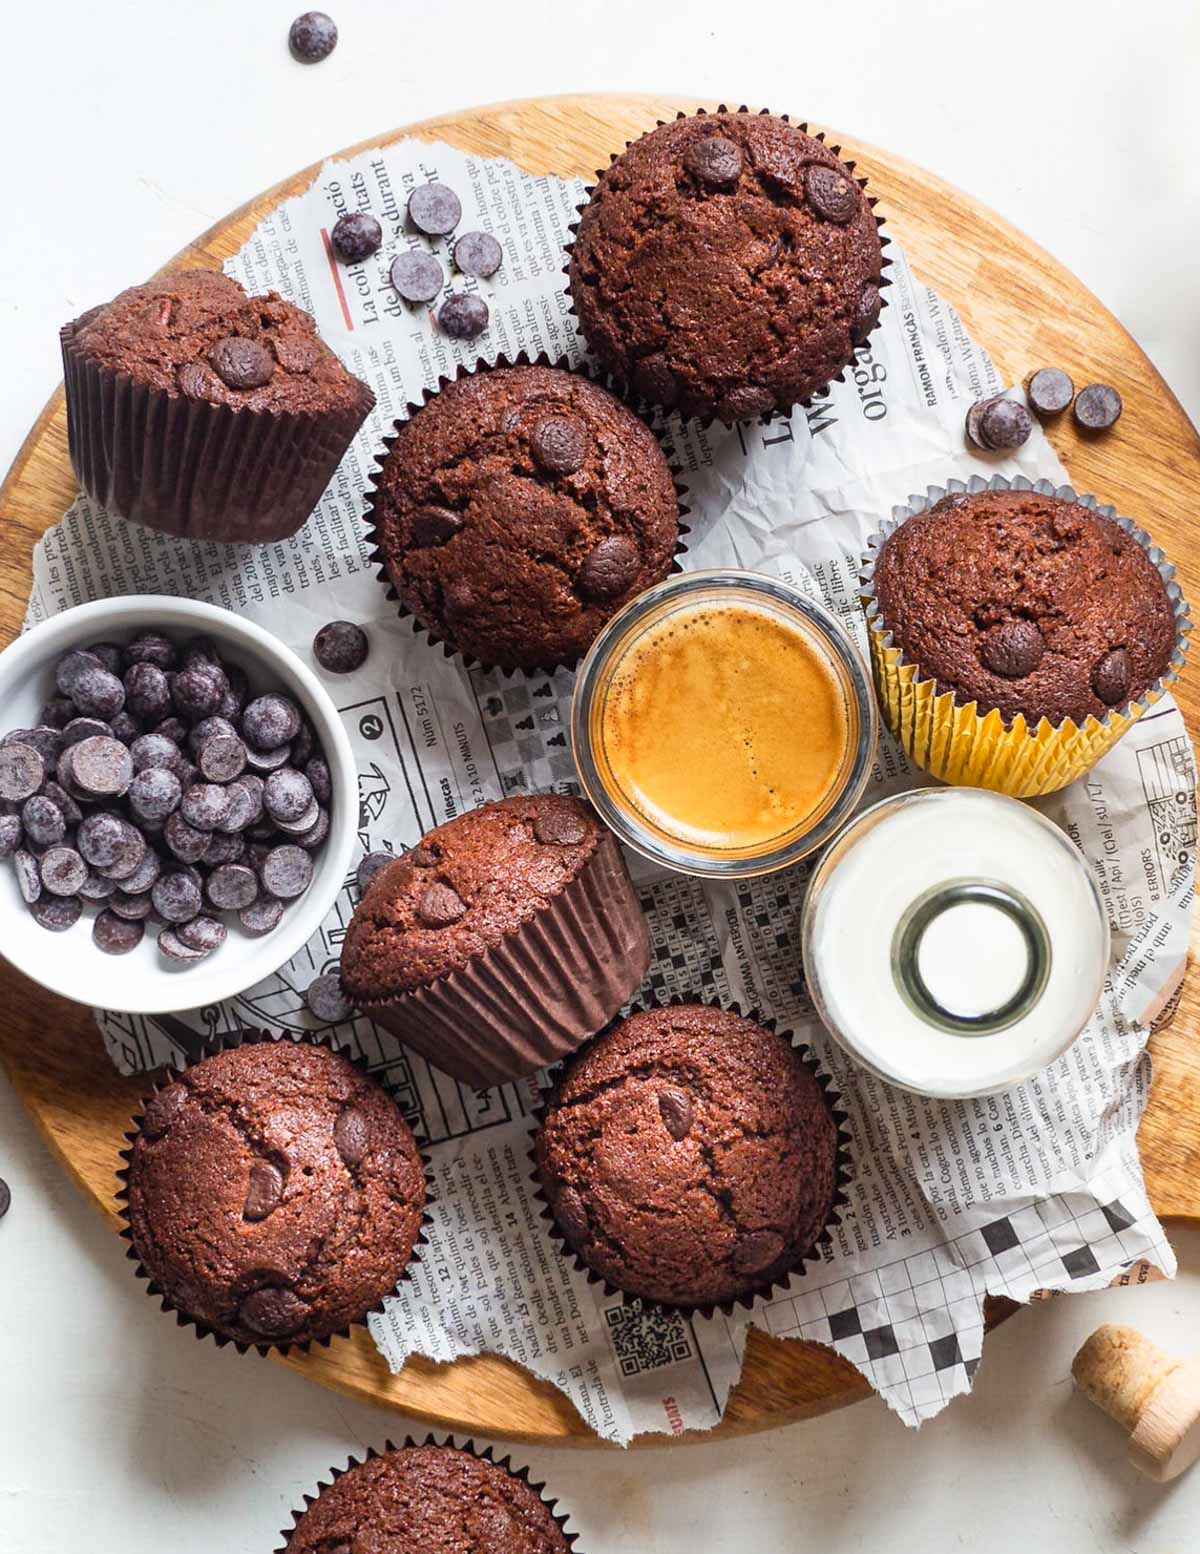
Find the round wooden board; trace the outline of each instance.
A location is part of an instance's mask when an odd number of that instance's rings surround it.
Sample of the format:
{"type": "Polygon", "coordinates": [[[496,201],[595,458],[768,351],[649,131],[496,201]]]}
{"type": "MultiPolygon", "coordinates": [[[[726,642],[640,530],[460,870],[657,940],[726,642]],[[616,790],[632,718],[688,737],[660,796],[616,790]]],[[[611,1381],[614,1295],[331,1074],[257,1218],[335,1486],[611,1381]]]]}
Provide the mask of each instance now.
{"type": "MultiPolygon", "coordinates": [[[[1086,442],[1063,420],[1049,433],[1078,490],[1094,492],[1144,523],[1178,563],[1186,593],[1200,600],[1200,552],[1190,532],[1200,445],[1195,430],[1149,361],[1110,313],[1064,268],[1001,218],[935,177],[883,151],[842,138],[843,154],[857,161],[880,199],[880,211],[923,277],[958,309],[972,335],[989,349],[1006,381],[1017,382],[1035,365],[1060,364],[1081,384],[1097,378],[1118,384],[1127,408],[1118,429],[1106,438],[1086,442]]],[[[115,1176],[123,1132],[143,1085],[113,1072],[88,1009],[59,1001],[0,964],[0,1057],[37,1124],[75,1179],[114,1223],[115,1176]]],[[[286,1364],[316,1381],[466,1433],[564,1444],[595,1441],[564,1396],[508,1362],[489,1355],[441,1366],[417,1359],[391,1377],[364,1331],[286,1364]]],[[[390,132],[351,150],[390,143],[408,134],[510,159],[533,172],[589,176],[629,140],[695,102],[670,98],[596,95],[499,104],[390,132]]],[[[1160,1215],[1196,1218],[1200,1205],[1200,996],[1185,984],[1176,1019],[1154,1037],[1155,1083],[1140,1138],[1151,1198],[1160,1215]]],[[[0,563],[0,644],[16,636],[25,615],[34,542],[67,509],[77,492],[67,453],[65,410],[61,388],[48,403],[19,452],[0,495],[5,538],[0,563]]],[[[864,1397],[869,1389],[861,1374],[827,1348],[771,1339],[757,1329],[751,1332],[743,1374],[716,1435],[739,1433],[821,1413],[864,1397]]],[[[251,201],[194,242],[169,267],[216,267],[239,248],[268,209],[310,184],[318,170],[312,166],[251,201]]],[[[1200,727],[1200,677],[1192,675],[1179,694],[1194,735],[1200,727]]],[[[989,1314],[993,1322],[1013,1307],[997,1301],[989,1314]]]]}

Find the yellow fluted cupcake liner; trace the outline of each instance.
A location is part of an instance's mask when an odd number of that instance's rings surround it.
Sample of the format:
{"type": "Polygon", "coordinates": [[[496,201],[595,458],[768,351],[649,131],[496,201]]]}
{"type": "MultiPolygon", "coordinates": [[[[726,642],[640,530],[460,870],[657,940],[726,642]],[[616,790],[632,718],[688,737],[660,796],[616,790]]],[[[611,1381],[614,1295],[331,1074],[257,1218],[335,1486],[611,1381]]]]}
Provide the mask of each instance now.
{"type": "Polygon", "coordinates": [[[1049,482],[999,476],[949,482],[894,508],[892,516],[869,541],[862,567],[860,592],[867,619],[873,679],[882,717],[891,734],[919,767],[948,784],[987,788],[1021,799],[1062,789],[1092,768],[1177,678],[1185,660],[1192,622],[1172,565],[1144,530],[1095,498],[1049,482]],[[988,489],[1029,490],[1078,503],[1114,520],[1142,546],[1160,574],[1173,605],[1176,624],[1176,646],[1167,672],[1137,700],[1098,719],[1090,715],[1081,726],[1068,718],[1056,725],[1044,718],[1034,726],[1020,713],[1009,722],[995,709],[981,714],[976,702],[958,703],[952,691],[939,691],[936,679],[922,677],[920,666],[907,660],[881,615],[874,593],[874,570],[883,543],[904,521],[953,493],[988,489]]]}

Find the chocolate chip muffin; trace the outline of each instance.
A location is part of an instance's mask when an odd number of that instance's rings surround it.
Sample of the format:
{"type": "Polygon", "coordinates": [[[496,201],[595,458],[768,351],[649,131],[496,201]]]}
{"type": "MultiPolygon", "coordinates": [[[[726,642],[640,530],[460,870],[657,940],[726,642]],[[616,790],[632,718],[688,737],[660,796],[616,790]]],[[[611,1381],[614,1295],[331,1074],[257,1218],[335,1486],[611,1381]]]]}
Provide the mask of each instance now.
{"type": "Polygon", "coordinates": [[[548,1103],[534,1147],[538,1178],[560,1233],[588,1267],[623,1292],[666,1305],[705,1309],[762,1291],[802,1263],[830,1221],[837,1187],[838,1130],[821,1084],[786,1038],[734,1013],[698,1004],[647,1009],[622,1020],[569,1065],[548,1103]]]}
{"type": "Polygon", "coordinates": [[[775,115],[722,112],[680,117],[638,139],[600,175],[580,221],[569,264],[570,293],[587,343],[607,370],[646,401],[706,420],[735,421],[789,408],[825,386],[849,364],[878,321],[883,257],[873,205],[850,170],[824,142],[775,115]]]}
{"type": "Polygon", "coordinates": [[[519,1477],[505,1466],[452,1445],[425,1444],[391,1448],[350,1467],[321,1489],[286,1536],[286,1554],[358,1554],[369,1549],[374,1554],[554,1554],[568,1554],[573,1539],[563,1533],[562,1522],[523,1475],[519,1477]]]}
{"type": "Polygon", "coordinates": [[[588,378],[556,367],[524,364],[477,370],[447,385],[398,428],[380,468],[369,512],[383,577],[430,637],[490,666],[530,670],[576,663],[609,617],[633,596],[668,575],[679,538],[679,503],[669,465],[654,434],[637,416],[588,378]]]}
{"type": "Polygon", "coordinates": [[[124,517],[191,538],[254,542],[281,539],[305,522],[374,401],[371,390],[351,374],[318,336],[313,318],[275,293],[254,297],[222,272],[188,271],[162,276],[127,291],[64,327],[61,336],[66,380],[70,453],[80,482],[95,500],[124,517]]]}
{"type": "Polygon", "coordinates": [[[609,1021],[641,983],[650,959],[646,925],[616,841],[581,800],[543,792],[484,804],[432,830],[411,850],[373,875],[353,915],[341,952],[341,983],[354,1003],[436,1065],[465,1083],[482,1087],[533,1072],[565,1055],[609,1021]]]}
{"type": "Polygon", "coordinates": [[[425,1210],[425,1179],[414,1137],[392,1098],[342,1056],[320,1045],[254,1038],[191,1065],[149,1101],[130,1151],[126,1212],[134,1254],[164,1301],[202,1329],[244,1345],[285,1346],[327,1337],[362,1319],[392,1292],[412,1258],[425,1210]]]}
{"type": "Polygon", "coordinates": [[[981,714],[995,709],[1007,720],[1021,713],[1029,725],[1100,719],[1143,695],[1168,670],[1177,641],[1174,608],[1160,573],[1144,547],[1113,519],[1077,502],[1031,490],[989,489],[952,495],[903,522],[884,542],[874,566],[874,592],[880,619],[908,659],[961,704],[974,702],[981,714]]]}

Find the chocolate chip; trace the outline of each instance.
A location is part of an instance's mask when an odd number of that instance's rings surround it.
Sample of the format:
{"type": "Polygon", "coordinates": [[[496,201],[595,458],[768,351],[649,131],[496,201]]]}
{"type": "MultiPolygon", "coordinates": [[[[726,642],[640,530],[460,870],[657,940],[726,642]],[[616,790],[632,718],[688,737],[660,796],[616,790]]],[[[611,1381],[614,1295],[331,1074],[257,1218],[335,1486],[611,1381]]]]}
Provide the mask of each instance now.
{"type": "Polygon", "coordinates": [[[162,872],[162,864],[157,854],[147,849],[140,864],[129,874],[120,881],[123,892],[133,895],[148,892],[162,872]]]}
{"type": "Polygon", "coordinates": [[[159,934],[156,941],[159,950],[167,959],[191,964],[205,958],[210,951],[187,946],[173,929],[164,928],[159,934]]]}
{"type": "Polygon", "coordinates": [[[284,899],[292,899],[302,894],[310,886],[313,875],[313,861],[304,850],[293,844],[286,844],[272,849],[263,864],[262,883],[273,896],[284,899]]]}
{"type": "Polygon", "coordinates": [[[319,630],[313,640],[313,653],[319,665],[329,673],[349,674],[360,668],[368,657],[369,643],[366,633],[357,625],[347,620],[336,620],[328,623],[319,630]]]}
{"type": "Polygon", "coordinates": [[[1098,699],[1108,706],[1116,706],[1127,700],[1132,682],[1133,670],[1131,657],[1124,647],[1109,650],[1099,661],[1093,670],[1091,678],[1092,688],[1098,699]]]}
{"type": "Polygon", "coordinates": [[[291,25],[288,36],[289,47],[294,57],[305,63],[315,63],[324,60],[334,49],[338,40],[338,31],[336,25],[328,14],[318,11],[309,11],[298,16],[291,25]]]}
{"type": "Polygon", "coordinates": [[[767,387],[747,384],[730,390],[722,398],[719,405],[719,412],[722,419],[729,422],[748,419],[766,414],[775,404],[775,393],[767,387]]]}
{"type": "Polygon", "coordinates": [[[218,783],[195,783],[184,791],[180,802],[179,811],[186,823],[196,830],[211,831],[219,827],[228,815],[231,802],[227,788],[218,783]]]}
{"type": "Polygon", "coordinates": [[[231,833],[224,826],[221,830],[211,833],[201,861],[210,868],[240,861],[245,851],[246,843],[243,835],[231,833]]]}
{"type": "Polygon", "coordinates": [[[11,1203],[11,1191],[7,1183],[4,1179],[0,1178],[0,1218],[2,1220],[9,1210],[11,1203]]]}
{"type": "Polygon", "coordinates": [[[323,757],[317,756],[309,760],[304,767],[304,773],[309,782],[312,792],[321,804],[329,804],[332,797],[332,781],[328,765],[323,757]]]}
{"type": "MultiPolygon", "coordinates": [[[[410,849],[408,855],[415,867],[428,868],[435,866],[440,858],[440,850],[433,844],[427,844],[422,842],[410,849]]],[[[377,854],[371,856],[387,856],[377,854]]]]}
{"type": "Polygon", "coordinates": [[[307,1007],[316,1018],[326,1024],[333,1024],[351,1018],[354,1012],[354,1006],[346,996],[338,973],[333,972],[320,975],[310,983],[304,995],[307,1007]]]}
{"type": "Polygon", "coordinates": [[[575,417],[568,414],[552,414],[538,421],[530,435],[530,447],[535,461],[544,471],[561,476],[573,475],[583,464],[587,455],[588,441],[586,427],[575,417]]]}
{"type": "Polygon", "coordinates": [[[63,932],[74,926],[82,912],[82,904],[76,895],[42,897],[30,907],[31,914],[40,927],[52,932],[63,932]]]}
{"type": "Polygon", "coordinates": [[[757,1274],[768,1268],[782,1256],[785,1246],[783,1236],[769,1229],[745,1233],[736,1244],[733,1254],[733,1263],[738,1272],[746,1274],[757,1274]]]}
{"type": "Polygon", "coordinates": [[[148,767],[135,775],[129,787],[127,795],[130,809],[140,820],[154,822],[164,821],[178,808],[182,794],[181,783],[173,772],[164,767],[148,767]]]}
{"type": "Polygon", "coordinates": [[[337,218],[330,235],[331,244],[338,257],[350,264],[363,261],[379,249],[383,240],[382,229],[377,219],[365,211],[344,212],[337,218]]]}
{"type": "Polygon", "coordinates": [[[317,805],[317,818],[313,825],[302,831],[292,833],[296,844],[310,852],[314,851],[322,845],[328,835],[331,823],[329,811],[322,806],[317,805]]]}
{"type": "Polygon", "coordinates": [[[66,832],[66,820],[61,809],[48,797],[35,794],[25,801],[21,810],[20,820],[26,834],[32,844],[44,848],[51,847],[62,840],[66,832]]]}
{"type": "MultiPolygon", "coordinates": [[[[295,822],[304,816],[314,802],[313,790],[307,778],[303,774],[290,767],[284,767],[268,775],[264,786],[263,801],[267,812],[276,823],[295,822]]],[[[311,817],[304,828],[313,823],[311,817]]]]}
{"type": "Polygon", "coordinates": [[[263,386],[270,381],[275,369],[275,360],[271,352],[261,341],[238,336],[229,336],[216,343],[209,355],[210,364],[227,387],[236,390],[252,390],[263,386]]]}
{"type": "Polygon", "coordinates": [[[202,906],[202,890],[189,875],[181,871],[162,874],[152,887],[151,897],[154,909],[167,923],[185,923],[198,914],[202,906]]]}
{"type": "Polygon", "coordinates": [[[255,789],[243,777],[227,786],[228,809],[224,820],[220,824],[217,830],[228,835],[235,835],[258,823],[262,817],[261,789],[255,789]]]}
{"type": "Polygon", "coordinates": [[[365,1114],[356,1106],[348,1106],[339,1113],[333,1128],[334,1143],[345,1164],[352,1169],[357,1168],[362,1162],[368,1151],[370,1140],[370,1128],[365,1114]]]}
{"type": "Polygon", "coordinates": [[[125,688],[120,679],[101,667],[85,669],[75,677],[72,693],[72,697],[80,714],[108,720],[123,708],[125,701],[125,688]]]}
{"type": "Polygon", "coordinates": [[[414,188],[407,201],[407,212],[409,223],[420,232],[432,236],[449,234],[458,225],[462,215],[462,207],[458,196],[446,186],[437,182],[430,182],[414,188]]]}
{"type": "Polygon", "coordinates": [[[744,161],[742,150],[735,141],[719,135],[712,135],[692,142],[685,151],[683,161],[686,171],[709,188],[728,190],[736,185],[743,169],[744,161]]]}
{"type": "Polygon", "coordinates": [[[431,505],[418,509],[411,517],[412,543],[419,548],[429,548],[446,542],[463,528],[463,520],[459,515],[448,509],[438,506],[431,505]]]}
{"type": "Polygon", "coordinates": [[[856,185],[838,169],[821,164],[811,164],[804,170],[804,187],[807,200],[820,218],[840,225],[850,223],[861,209],[860,193],[856,185]]]}
{"type": "Polygon", "coordinates": [[[163,635],[156,633],[143,633],[134,639],[125,649],[125,659],[130,665],[138,663],[150,663],[163,670],[169,670],[175,667],[177,656],[173,643],[163,635]]]}
{"type": "Polygon", "coordinates": [[[21,843],[23,833],[19,816],[10,814],[0,815],[0,860],[9,857],[21,843]]]}
{"type": "Polygon", "coordinates": [[[269,773],[289,763],[292,758],[291,744],[284,744],[271,749],[262,750],[248,744],[246,748],[246,762],[252,773],[269,773]]]}
{"type": "Polygon", "coordinates": [[[51,847],[41,860],[40,869],[41,881],[47,891],[57,896],[75,896],[88,876],[88,868],[78,851],[74,847],[60,845],[51,847]]]}
{"type": "Polygon", "coordinates": [[[142,723],[127,710],[121,710],[110,721],[110,727],[112,734],[128,747],[142,733],[142,723]]]}
{"type": "Polygon", "coordinates": [[[244,742],[235,734],[216,734],[205,740],[198,749],[196,757],[200,772],[213,783],[228,783],[239,776],[245,768],[247,757],[244,742]]]}
{"type": "Polygon", "coordinates": [[[44,704],[39,715],[39,724],[62,730],[76,714],[74,703],[68,697],[54,697],[44,704]]]}
{"type": "Polygon", "coordinates": [[[173,771],[180,762],[179,746],[161,734],[151,733],[140,736],[129,746],[135,774],[154,769],[173,771]]]}
{"type": "Polygon", "coordinates": [[[98,719],[85,717],[78,717],[71,720],[62,731],[63,748],[69,748],[91,737],[112,737],[111,724],[98,719]]]}
{"type": "Polygon", "coordinates": [[[210,840],[210,832],[195,828],[188,824],[178,810],[167,817],[163,833],[167,846],[177,859],[186,863],[194,863],[202,858],[210,840]]]}
{"type": "Polygon", "coordinates": [[[249,906],[257,897],[259,888],[257,877],[252,869],[240,863],[230,863],[215,867],[205,883],[205,891],[210,902],[219,909],[236,910],[249,906]]]}
{"type": "Polygon", "coordinates": [[[216,374],[206,365],[196,362],[188,362],[179,366],[176,376],[176,383],[181,394],[187,399],[213,402],[219,400],[221,393],[221,384],[216,374]]]}
{"type": "Polygon", "coordinates": [[[178,926],[174,930],[176,936],[187,948],[208,953],[218,949],[225,942],[228,932],[225,924],[214,918],[202,914],[178,926]]]}
{"type": "Polygon", "coordinates": [[[533,823],[533,835],[540,844],[574,846],[584,841],[589,831],[584,818],[572,804],[564,800],[552,804],[538,813],[533,823]]]}
{"type": "Polygon", "coordinates": [[[173,1083],[155,1094],[146,1107],[141,1126],[141,1134],[147,1139],[155,1141],[163,1137],[183,1110],[187,1099],[187,1089],[183,1084],[173,1083]]]}
{"type": "Polygon", "coordinates": [[[1046,418],[1059,414],[1069,406],[1074,396],[1074,383],[1065,371],[1052,367],[1035,370],[1026,380],[1025,387],[1029,405],[1038,416],[1046,418]]]}
{"type": "Polygon", "coordinates": [[[119,854],[124,834],[123,823],[120,817],[106,812],[101,812],[86,817],[80,825],[77,834],[78,849],[86,861],[97,869],[106,869],[115,861],[119,854]]]}
{"type": "Polygon", "coordinates": [[[274,821],[279,831],[289,837],[299,837],[308,833],[317,824],[320,814],[320,805],[314,796],[302,815],[293,821],[278,819],[274,821]]]}
{"type": "Polygon", "coordinates": [[[1001,451],[1014,449],[1024,444],[1031,434],[1033,423],[1029,411],[1017,402],[1002,396],[997,396],[984,403],[979,412],[978,430],[982,446],[990,451],[1001,451]]]}
{"type": "Polygon", "coordinates": [[[131,877],[140,869],[148,849],[143,834],[135,827],[123,818],[116,816],[117,838],[115,854],[111,863],[100,868],[100,872],[109,878],[122,882],[131,877]]]}
{"type": "Polygon", "coordinates": [[[126,793],[134,776],[132,756],[129,749],[110,735],[96,735],[81,741],[72,748],[71,770],[76,784],[88,793],[96,796],[115,797],[126,793]]]}
{"type": "Polygon", "coordinates": [[[239,911],[238,916],[242,927],[251,935],[257,937],[268,933],[278,926],[284,912],[284,903],[268,896],[264,896],[255,902],[239,911]]]}
{"type": "Polygon", "coordinates": [[[425,890],[416,906],[416,916],[426,927],[439,928],[449,926],[459,921],[467,911],[466,905],[455,891],[448,885],[439,882],[431,885],[425,890]]]}
{"type": "Polygon", "coordinates": [[[1095,382],[1083,388],[1076,397],[1073,412],[1076,423],[1081,429],[1092,432],[1104,431],[1111,428],[1121,416],[1123,408],[1121,396],[1114,387],[1095,382]]]}
{"type": "Polygon", "coordinates": [[[0,798],[16,802],[22,801],[37,792],[45,779],[45,763],[35,748],[20,742],[0,746],[0,798]]]}
{"type": "Polygon", "coordinates": [[[455,339],[474,340],[486,329],[489,319],[489,309],[483,299],[475,295],[455,292],[447,296],[438,310],[438,323],[443,333],[455,339]]]}
{"type": "Polygon", "coordinates": [[[659,353],[640,358],[633,370],[633,385],[636,391],[650,402],[669,408],[675,404],[678,397],[678,382],[665,357],[659,353]]]}
{"type": "Polygon", "coordinates": [[[125,675],[126,706],[135,716],[147,722],[157,723],[169,715],[171,708],[171,691],[166,672],[157,666],[149,663],[138,663],[130,666],[125,675]]]}
{"type": "Polygon", "coordinates": [[[177,711],[187,718],[195,720],[215,714],[220,703],[226,684],[222,672],[210,666],[199,665],[179,671],[171,683],[172,699],[177,711]]]}
{"type": "Polygon", "coordinates": [[[118,888],[117,882],[109,879],[93,870],[89,870],[87,877],[79,889],[79,894],[89,901],[101,901],[110,898],[118,888]]]}
{"type": "Polygon", "coordinates": [[[154,907],[148,894],[130,894],[118,888],[109,901],[107,909],[122,920],[133,921],[145,921],[151,914],[154,907]]]}
{"type": "Polygon", "coordinates": [[[74,649],[67,652],[58,662],[55,668],[55,681],[58,691],[65,697],[73,698],[75,682],[80,674],[89,669],[104,668],[98,659],[86,649],[74,649]]]}
{"type": "Polygon", "coordinates": [[[503,257],[501,246],[492,234],[480,231],[470,231],[460,235],[454,242],[452,255],[455,266],[463,274],[483,278],[491,277],[500,268],[503,257]]]}
{"type": "Polygon", "coordinates": [[[564,1186],[559,1192],[552,1208],[559,1227],[570,1244],[577,1247],[589,1239],[589,1224],[585,1204],[580,1194],[572,1186],[564,1186]]]}
{"type": "Polygon", "coordinates": [[[271,342],[277,362],[287,371],[294,374],[309,373],[321,358],[321,345],[315,337],[298,328],[295,333],[279,334],[271,342]]]}
{"type": "Polygon", "coordinates": [[[269,693],[255,699],[248,704],[242,716],[242,735],[258,752],[271,752],[293,740],[300,731],[302,720],[298,709],[291,700],[279,694],[269,693]]]}
{"type": "Polygon", "coordinates": [[[315,737],[309,724],[302,722],[300,730],[290,744],[291,764],[299,769],[303,767],[313,753],[316,746],[315,737]]]}
{"type": "Polygon", "coordinates": [[[433,255],[419,250],[411,250],[397,255],[391,264],[389,273],[391,284],[402,299],[411,304],[431,303],[438,295],[445,284],[445,274],[440,263],[433,255]]]}
{"type": "Polygon", "coordinates": [[[188,726],[182,718],[172,716],[164,720],[153,729],[153,733],[169,740],[177,746],[182,746],[188,737],[188,726]]]}
{"type": "Polygon", "coordinates": [[[267,1161],[257,1161],[250,1167],[247,1192],[243,1209],[243,1219],[252,1222],[258,1222],[267,1218],[279,1204],[284,1190],[284,1178],[278,1167],[267,1161]]]}
{"type": "Polygon", "coordinates": [[[587,599],[604,603],[616,598],[632,584],[642,563],[636,543],[630,537],[623,535],[611,535],[601,540],[588,555],[583,564],[578,577],[578,592],[587,599]]]}
{"type": "Polygon", "coordinates": [[[13,863],[20,892],[27,905],[32,905],[41,896],[42,888],[39,860],[31,853],[23,849],[19,849],[13,853],[13,863]]]}
{"type": "Polygon", "coordinates": [[[871,282],[863,287],[859,296],[851,325],[851,336],[855,345],[862,345],[872,332],[879,320],[881,309],[881,297],[878,287],[871,282]]]}
{"type": "Polygon", "coordinates": [[[93,924],[92,939],[97,948],[108,954],[126,954],[137,948],[143,939],[145,925],[141,920],[125,920],[106,909],[99,913],[93,924]]]}
{"type": "Polygon", "coordinates": [[[243,1300],[239,1309],[240,1322],[248,1329],[267,1338],[278,1339],[292,1334],[301,1328],[309,1314],[309,1307],[294,1291],[272,1287],[255,1291],[243,1300]]]}
{"type": "Polygon", "coordinates": [[[378,871],[388,864],[395,861],[395,854],[383,851],[374,851],[367,854],[359,861],[356,877],[360,893],[365,891],[370,881],[378,871]]]}
{"type": "Polygon", "coordinates": [[[1007,679],[1021,679],[1036,670],[1041,662],[1045,651],[1045,642],[1038,625],[1030,620],[1018,619],[1002,623],[989,631],[983,639],[980,652],[981,661],[990,672],[1007,679]]]}
{"type": "Polygon", "coordinates": [[[658,1106],[665,1127],[674,1140],[680,1141],[690,1132],[692,1121],[692,1103],[686,1092],[674,1087],[668,1087],[661,1090],[658,1095],[658,1106]]]}

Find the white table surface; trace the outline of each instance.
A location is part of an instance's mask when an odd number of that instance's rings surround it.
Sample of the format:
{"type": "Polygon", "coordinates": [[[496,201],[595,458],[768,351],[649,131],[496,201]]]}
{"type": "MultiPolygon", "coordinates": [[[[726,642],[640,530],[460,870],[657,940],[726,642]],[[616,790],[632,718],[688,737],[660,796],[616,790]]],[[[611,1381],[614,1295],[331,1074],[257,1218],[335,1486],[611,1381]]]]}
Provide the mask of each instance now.
{"type": "MultiPolygon", "coordinates": [[[[140,279],[229,209],[296,168],[373,132],[472,103],[567,90],[675,90],[785,109],[893,148],[986,200],[1072,267],[1136,335],[1195,419],[1200,413],[1200,322],[1194,263],[1200,228],[1200,23],[1187,0],[895,0],[749,6],[703,0],[564,0],[561,4],[329,0],[343,35],[337,53],[317,68],[292,63],[283,40],[300,0],[13,0],[4,9],[0,136],[7,162],[0,272],[0,461],[8,461],[59,376],[56,329],[64,319],[140,279]]],[[[1195,1347],[1200,1307],[1200,1231],[1178,1230],[1179,1281],[1128,1291],[1063,1298],[1020,1314],[988,1340],[975,1392],[915,1434],[877,1402],[735,1443],[644,1451],[516,1449],[564,1497],[586,1554],[682,1554],[686,1549],[1006,1553],[1023,1545],[1060,1554],[1185,1554],[1200,1542],[1200,1473],[1160,1490],[1125,1469],[1119,1431],[1072,1391],[1068,1364],[1077,1345],[1100,1320],[1130,1321],[1180,1352],[1195,1347]]],[[[105,1554],[243,1554],[272,1549],[290,1508],[330,1465],[407,1428],[401,1417],[346,1401],[268,1363],[196,1343],[144,1299],[116,1239],[64,1177],[0,1078],[0,1172],[12,1186],[13,1208],[0,1226],[0,1554],[79,1547],[105,1554]]]]}

